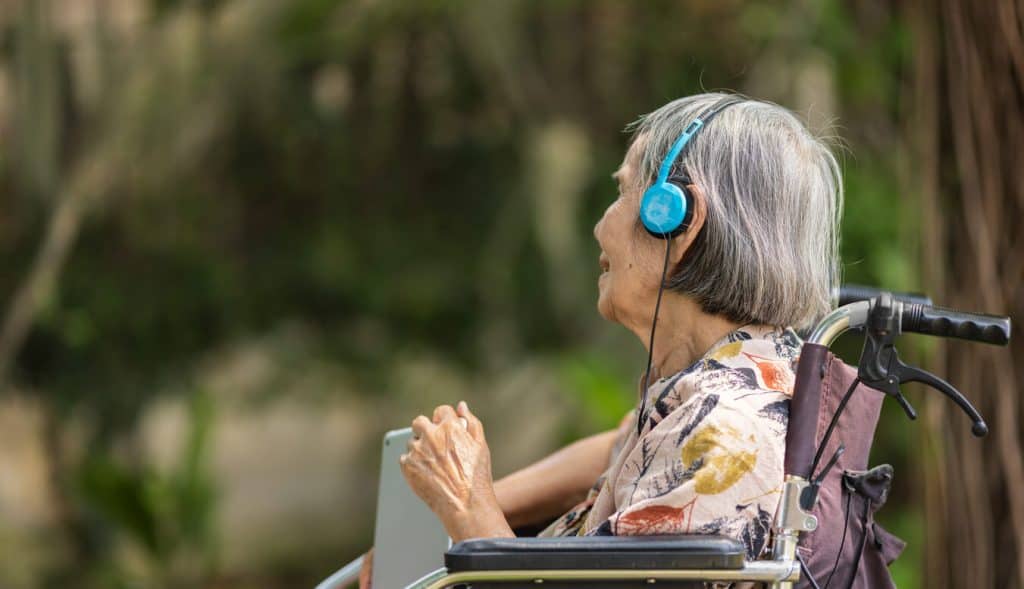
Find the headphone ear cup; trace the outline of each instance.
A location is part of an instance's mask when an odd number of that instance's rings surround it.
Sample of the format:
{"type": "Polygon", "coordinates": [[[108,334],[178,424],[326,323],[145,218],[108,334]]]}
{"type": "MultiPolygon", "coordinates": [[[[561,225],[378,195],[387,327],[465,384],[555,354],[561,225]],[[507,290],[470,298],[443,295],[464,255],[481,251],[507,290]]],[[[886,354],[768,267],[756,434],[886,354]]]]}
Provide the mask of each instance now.
{"type": "Polygon", "coordinates": [[[652,236],[665,239],[673,237],[684,231],[692,215],[692,197],[686,189],[670,182],[654,184],[646,190],[641,201],[639,214],[641,222],[645,228],[652,236]]]}
{"type": "Polygon", "coordinates": [[[688,230],[693,219],[695,208],[695,201],[692,194],[685,185],[677,185],[673,183],[673,185],[678,187],[682,195],[684,202],[684,213],[682,222],[676,232],[677,235],[688,230]]]}

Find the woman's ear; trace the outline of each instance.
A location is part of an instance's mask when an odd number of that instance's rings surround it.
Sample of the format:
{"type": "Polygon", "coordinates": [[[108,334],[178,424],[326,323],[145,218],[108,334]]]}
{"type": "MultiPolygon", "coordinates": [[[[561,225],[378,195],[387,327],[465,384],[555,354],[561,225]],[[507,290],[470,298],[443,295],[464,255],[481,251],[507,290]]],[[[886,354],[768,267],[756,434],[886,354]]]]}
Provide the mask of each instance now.
{"type": "Polygon", "coordinates": [[[685,231],[673,238],[673,245],[670,260],[670,267],[676,267],[681,261],[694,242],[697,236],[703,228],[707,217],[707,204],[703,193],[696,184],[688,184],[687,189],[692,197],[693,211],[690,221],[685,231]]]}

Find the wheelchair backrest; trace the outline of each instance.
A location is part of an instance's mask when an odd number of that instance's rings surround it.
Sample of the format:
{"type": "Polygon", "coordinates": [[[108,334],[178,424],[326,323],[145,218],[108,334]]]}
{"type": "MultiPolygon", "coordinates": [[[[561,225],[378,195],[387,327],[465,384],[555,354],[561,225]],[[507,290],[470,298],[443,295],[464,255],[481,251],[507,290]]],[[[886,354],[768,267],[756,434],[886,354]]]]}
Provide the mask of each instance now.
{"type": "MultiPolygon", "coordinates": [[[[822,586],[832,574],[832,586],[846,587],[853,571],[859,569],[854,587],[894,587],[886,565],[897,557],[903,548],[902,542],[875,524],[874,513],[884,503],[893,471],[886,465],[877,469],[868,470],[869,455],[885,394],[860,384],[839,419],[836,428],[824,450],[822,464],[826,464],[842,444],[844,450],[824,478],[813,513],[818,519],[818,529],[802,536],[798,548],[813,576],[822,586]]],[[[818,411],[814,447],[820,443],[826,428],[848,388],[856,376],[857,371],[829,352],[825,357],[818,411]]],[[[811,586],[805,576],[797,586],[811,586]]]]}

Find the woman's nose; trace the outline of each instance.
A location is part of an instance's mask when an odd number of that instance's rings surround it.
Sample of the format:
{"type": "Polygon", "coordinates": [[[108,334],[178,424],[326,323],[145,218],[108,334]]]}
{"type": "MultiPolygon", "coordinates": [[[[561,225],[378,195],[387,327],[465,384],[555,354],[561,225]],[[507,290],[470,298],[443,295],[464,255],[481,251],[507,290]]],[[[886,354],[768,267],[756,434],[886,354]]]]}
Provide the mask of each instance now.
{"type": "Polygon", "coordinates": [[[595,225],[593,231],[595,239],[600,243],[601,239],[600,235],[604,224],[610,212],[615,205],[615,202],[612,202],[605,210],[602,215],[602,216],[595,225]]]}
{"type": "Polygon", "coordinates": [[[600,245],[601,242],[601,235],[604,224],[613,208],[615,205],[614,201],[607,207],[602,216],[595,225],[593,232],[595,238],[600,245]]]}

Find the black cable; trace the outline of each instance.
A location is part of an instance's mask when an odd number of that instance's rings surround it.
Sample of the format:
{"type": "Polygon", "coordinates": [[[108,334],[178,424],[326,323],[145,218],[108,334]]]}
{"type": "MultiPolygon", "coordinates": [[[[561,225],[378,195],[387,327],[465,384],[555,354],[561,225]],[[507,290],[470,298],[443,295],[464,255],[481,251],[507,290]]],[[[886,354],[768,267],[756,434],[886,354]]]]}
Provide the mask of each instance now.
{"type": "Polygon", "coordinates": [[[671,237],[665,236],[666,248],[662,274],[659,283],[658,293],[655,306],[650,335],[648,357],[641,392],[641,404],[637,419],[637,435],[640,436],[643,424],[650,373],[652,365],[655,332],[662,296],[664,289],[670,255],[672,241],[671,237]]]}
{"type": "Polygon", "coordinates": [[[816,451],[809,473],[813,481],[814,475],[826,446],[840,417],[858,384],[861,382],[859,376],[854,378],[833,415],[831,420],[816,451]]]}
{"type": "Polygon", "coordinates": [[[852,589],[854,583],[857,577],[859,570],[859,566],[867,539],[867,525],[871,503],[869,497],[864,497],[864,512],[862,516],[862,536],[855,559],[854,559],[850,577],[846,589],[852,589]]]}
{"type": "Polygon", "coordinates": [[[834,466],[845,451],[845,445],[841,443],[827,464],[822,468],[817,477],[812,479],[812,484],[819,486],[823,483],[828,473],[834,466]]]}
{"type": "Polygon", "coordinates": [[[811,573],[808,566],[799,552],[798,550],[796,553],[796,557],[800,564],[803,573],[814,589],[821,589],[821,588],[814,577],[811,573]]]}
{"type": "Polygon", "coordinates": [[[834,574],[837,570],[846,540],[849,524],[849,513],[853,495],[853,492],[848,490],[847,493],[847,501],[844,510],[844,526],[840,544],[838,549],[833,567],[826,581],[825,589],[828,589],[829,586],[834,574]]]}

